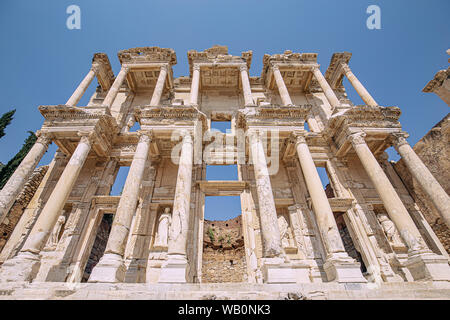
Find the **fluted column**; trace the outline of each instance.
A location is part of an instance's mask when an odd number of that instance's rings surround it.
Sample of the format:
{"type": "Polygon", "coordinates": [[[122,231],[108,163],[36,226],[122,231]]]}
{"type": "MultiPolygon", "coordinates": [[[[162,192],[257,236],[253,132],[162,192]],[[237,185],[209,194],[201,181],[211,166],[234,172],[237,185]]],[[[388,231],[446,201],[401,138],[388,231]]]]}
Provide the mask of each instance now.
{"type": "Polygon", "coordinates": [[[31,281],[35,276],[39,269],[40,263],[39,253],[46,243],[59,217],[89,153],[94,137],[94,133],[80,132],[81,138],[75,150],[65,168],[40,214],[21,250],[17,256],[12,259],[6,261],[2,266],[0,273],[0,281],[31,281]]]}
{"type": "Polygon", "coordinates": [[[66,103],[66,105],[72,106],[76,106],[89,86],[92,81],[97,74],[99,70],[99,66],[98,64],[94,64],[88,73],[82,81],[69,99],[66,103]]]}
{"type": "Polygon", "coordinates": [[[332,108],[336,108],[340,106],[340,103],[334,92],[328,83],[318,67],[313,67],[312,70],[314,76],[318,82],[324,93],[329,103],[332,107],[332,108]]]}
{"type": "Polygon", "coordinates": [[[322,240],[328,256],[332,257],[337,253],[345,253],[344,246],[330,205],[321,181],[318,172],[304,136],[300,133],[294,133],[297,153],[308,191],[310,195],[313,208],[322,240]]]}
{"type": "Polygon", "coordinates": [[[127,66],[122,66],[120,71],[111,87],[108,92],[102,104],[105,106],[110,107],[113,103],[117,95],[119,90],[122,85],[124,80],[125,80],[126,76],[129,71],[129,67],[127,66]]]}
{"type": "Polygon", "coordinates": [[[154,91],[152,97],[150,104],[150,106],[158,106],[162,95],[166,79],[168,71],[168,66],[166,65],[162,65],[160,69],[160,71],[154,91]]]}
{"type": "Polygon", "coordinates": [[[362,99],[364,101],[366,105],[373,106],[377,106],[378,104],[377,103],[361,83],[357,78],[352,72],[348,65],[345,63],[341,63],[341,66],[346,76],[358,94],[362,99]]]}
{"type": "Polygon", "coordinates": [[[0,224],[2,223],[15,201],[18,195],[21,191],[44,154],[47,150],[48,146],[51,141],[51,135],[45,132],[37,131],[36,134],[38,138],[33,146],[9,179],[0,192],[0,224]]]}
{"type": "Polygon", "coordinates": [[[261,133],[253,131],[249,133],[249,139],[256,183],[256,189],[258,198],[258,202],[262,235],[264,246],[263,244],[264,251],[263,256],[266,258],[277,257],[282,253],[280,233],[278,225],[276,209],[266,160],[263,147],[261,133]]]}
{"type": "Polygon", "coordinates": [[[444,220],[448,227],[450,228],[450,198],[446,192],[407,142],[405,134],[392,134],[395,148],[404,161],[414,179],[419,183],[425,193],[429,196],[435,207],[444,220]]]}
{"type": "Polygon", "coordinates": [[[190,97],[190,104],[197,107],[198,103],[199,83],[200,81],[200,66],[198,65],[194,65],[193,68],[193,73],[191,86],[190,97]]]}
{"type": "Polygon", "coordinates": [[[152,133],[140,130],[139,133],[140,137],[133,159],[116,212],[104,254],[93,270],[88,282],[123,282],[125,275],[125,267],[123,259],[126,243],[138,202],[139,192],[148,156],[152,133]]]}
{"type": "Polygon", "coordinates": [[[272,68],[275,79],[277,86],[283,105],[286,106],[293,105],[293,104],[286,86],[283,79],[280,71],[278,66],[274,65],[272,68]]]}
{"type": "Polygon", "coordinates": [[[376,189],[380,197],[389,216],[396,226],[400,234],[411,251],[418,251],[427,249],[427,248],[417,228],[400,198],[381,167],[367,145],[364,139],[365,133],[361,132],[349,134],[349,139],[353,146],[365,170],[376,189]]]}
{"type": "Polygon", "coordinates": [[[245,106],[249,106],[254,105],[251,90],[248,74],[248,69],[246,65],[241,65],[240,68],[241,79],[243,91],[244,101],[245,106]]]}

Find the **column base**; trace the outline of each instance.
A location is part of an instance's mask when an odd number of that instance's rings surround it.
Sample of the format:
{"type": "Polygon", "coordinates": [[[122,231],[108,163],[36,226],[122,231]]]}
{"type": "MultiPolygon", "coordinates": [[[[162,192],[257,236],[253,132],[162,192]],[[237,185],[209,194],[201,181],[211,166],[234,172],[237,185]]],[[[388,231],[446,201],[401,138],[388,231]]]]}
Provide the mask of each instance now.
{"type": "Polygon", "coordinates": [[[126,269],[124,263],[123,259],[120,255],[112,253],[108,253],[103,255],[103,256],[98,263],[94,268],[89,278],[88,282],[112,283],[116,283],[124,281],[126,269]]]}
{"type": "Polygon", "coordinates": [[[408,259],[405,264],[405,265],[410,272],[415,281],[419,280],[426,281],[450,281],[450,270],[449,263],[448,259],[444,257],[431,252],[424,253],[420,252],[413,252],[408,253],[408,259]]]}
{"type": "Polygon", "coordinates": [[[310,276],[309,277],[310,269],[309,264],[299,263],[294,263],[292,262],[286,263],[284,259],[279,257],[275,258],[263,258],[262,261],[261,269],[264,279],[264,283],[311,283],[310,276]]]}
{"type": "Polygon", "coordinates": [[[362,274],[359,263],[350,257],[346,254],[337,254],[333,256],[328,258],[324,264],[323,267],[326,273],[328,281],[330,282],[332,281],[340,283],[367,283],[367,281],[362,274]]]}
{"type": "Polygon", "coordinates": [[[161,267],[160,277],[159,278],[158,283],[187,283],[187,274],[189,266],[185,255],[168,255],[168,259],[161,267]]]}
{"type": "Polygon", "coordinates": [[[6,260],[3,264],[0,269],[0,282],[17,282],[26,281],[31,282],[36,276],[39,270],[41,263],[39,254],[28,252],[19,252],[18,255],[11,259],[6,260]]]}

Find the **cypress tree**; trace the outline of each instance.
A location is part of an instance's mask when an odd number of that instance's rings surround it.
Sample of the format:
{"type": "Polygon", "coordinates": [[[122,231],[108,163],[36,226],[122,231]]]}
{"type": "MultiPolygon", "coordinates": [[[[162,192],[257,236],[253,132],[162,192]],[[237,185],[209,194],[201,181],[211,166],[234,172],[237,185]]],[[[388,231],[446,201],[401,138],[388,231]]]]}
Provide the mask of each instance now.
{"type": "Polygon", "coordinates": [[[4,136],[5,135],[4,130],[10,123],[12,121],[13,117],[14,114],[16,110],[14,110],[16,109],[12,110],[3,114],[0,118],[0,138],[4,136]]]}
{"type": "Polygon", "coordinates": [[[35,143],[37,139],[36,135],[32,131],[28,131],[29,135],[26,139],[20,151],[4,166],[0,170],[0,188],[1,190],[11,176],[32,147],[35,143]]]}

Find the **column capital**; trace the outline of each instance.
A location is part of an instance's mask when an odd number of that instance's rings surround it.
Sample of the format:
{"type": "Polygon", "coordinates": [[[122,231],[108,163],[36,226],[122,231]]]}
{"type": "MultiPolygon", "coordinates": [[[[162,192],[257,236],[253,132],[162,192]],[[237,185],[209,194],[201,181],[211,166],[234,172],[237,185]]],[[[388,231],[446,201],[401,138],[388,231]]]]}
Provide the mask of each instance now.
{"type": "Polygon", "coordinates": [[[193,140],[192,133],[187,130],[182,130],[180,133],[180,135],[182,139],[183,143],[193,143],[193,140]]]}
{"type": "Polygon", "coordinates": [[[196,71],[200,71],[200,65],[198,64],[194,64],[193,67],[194,72],[196,69],[196,71]]]}
{"type": "Polygon", "coordinates": [[[274,64],[271,66],[272,70],[278,70],[279,72],[279,66],[276,64],[274,64]]]}
{"type": "Polygon", "coordinates": [[[91,67],[91,70],[97,75],[101,67],[99,63],[93,63],[91,67]]]}
{"type": "Polygon", "coordinates": [[[76,134],[81,137],[80,142],[86,143],[90,145],[94,141],[96,137],[96,133],[93,131],[80,131],[76,134]]]}
{"type": "Polygon", "coordinates": [[[121,70],[119,71],[123,71],[122,70],[126,72],[130,72],[129,71],[131,67],[127,64],[125,64],[121,66],[121,70]]]}
{"type": "Polygon", "coordinates": [[[40,143],[46,146],[48,146],[52,141],[53,135],[47,131],[39,130],[37,130],[35,134],[36,135],[38,139],[37,139],[36,143],[40,143]]]}
{"type": "Polygon", "coordinates": [[[242,63],[239,67],[239,69],[241,72],[246,71],[248,70],[247,65],[243,64],[242,63]]]}
{"type": "Polygon", "coordinates": [[[169,68],[168,64],[165,64],[161,65],[160,69],[166,71],[166,73],[169,69],[169,68]]]}
{"type": "Polygon", "coordinates": [[[152,142],[153,138],[153,131],[151,130],[139,130],[137,131],[139,138],[139,142],[152,142]]]}
{"type": "Polygon", "coordinates": [[[262,137],[264,133],[265,132],[257,129],[248,129],[247,134],[250,140],[257,139],[257,141],[262,139],[262,137]]]}
{"type": "Polygon", "coordinates": [[[365,138],[366,134],[363,132],[355,132],[354,133],[350,133],[347,137],[348,139],[352,144],[354,146],[362,144],[366,144],[365,138]]]}
{"type": "Polygon", "coordinates": [[[410,137],[408,136],[410,135],[405,132],[395,132],[397,133],[392,133],[390,136],[390,140],[394,147],[396,149],[401,146],[409,143],[407,141],[406,138],[410,137]]]}
{"type": "Polygon", "coordinates": [[[340,62],[339,66],[341,67],[345,74],[346,73],[351,72],[351,70],[347,63],[343,62],[340,62]]]}
{"type": "Polygon", "coordinates": [[[294,130],[291,134],[289,138],[292,143],[296,146],[299,144],[306,144],[305,132],[302,130],[294,130]]]}

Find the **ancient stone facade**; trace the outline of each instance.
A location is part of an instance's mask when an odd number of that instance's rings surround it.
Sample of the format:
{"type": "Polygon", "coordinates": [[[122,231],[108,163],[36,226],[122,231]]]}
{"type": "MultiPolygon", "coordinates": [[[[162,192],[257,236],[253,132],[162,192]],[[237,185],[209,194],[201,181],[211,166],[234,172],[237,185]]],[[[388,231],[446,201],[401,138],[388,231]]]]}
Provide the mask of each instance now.
{"type": "MultiPolygon", "coordinates": [[[[249,77],[253,52],[247,51],[238,56],[230,55],[226,46],[216,46],[203,51],[188,51],[189,76],[174,78],[172,68],[177,62],[174,50],[155,47],[132,48],[118,52],[122,70],[114,77],[107,55],[100,53],[94,55],[91,69],[66,103],[38,107],[44,119],[38,141],[0,193],[0,218],[4,220],[16,196],[52,140],[59,148],[33,198],[0,255],[5,258],[0,268],[0,288],[7,298],[28,297],[39,282],[50,292],[42,297],[109,298],[108,290],[113,283],[118,297],[204,298],[205,290],[224,293],[228,298],[281,297],[289,290],[300,289],[310,298],[356,297],[346,292],[349,287],[359,290],[363,297],[382,297],[393,288],[407,297],[418,297],[425,283],[429,284],[426,297],[450,297],[450,274],[448,255],[414,199],[387,159],[385,150],[392,145],[398,149],[412,175],[437,207],[437,212],[445,222],[449,219],[449,197],[407,142],[399,122],[400,108],[379,106],[348,66],[352,54],[346,52],[334,54],[325,75],[320,71],[316,53],[295,53],[288,50],[281,54],[264,55],[261,76],[249,77]],[[204,220],[205,196],[239,196],[241,201],[240,246],[242,282],[236,286],[221,283],[205,284],[213,279],[204,262],[211,257],[204,246],[210,223],[204,220]],[[115,215],[104,250],[91,272],[86,271],[104,214],[115,215]],[[237,165],[238,179],[234,181],[206,181],[206,165],[237,165]],[[130,168],[120,197],[109,195],[118,171],[123,165],[130,168]],[[345,75],[365,102],[356,106],[348,99],[342,80],[345,75]],[[95,76],[100,84],[86,107],[76,105],[95,76]],[[231,133],[211,132],[211,121],[230,121],[231,133]],[[316,167],[325,167],[331,189],[325,192],[316,167]],[[87,283],[81,283],[88,273],[87,283]]],[[[206,246],[216,247],[215,241],[206,246]]]]}

